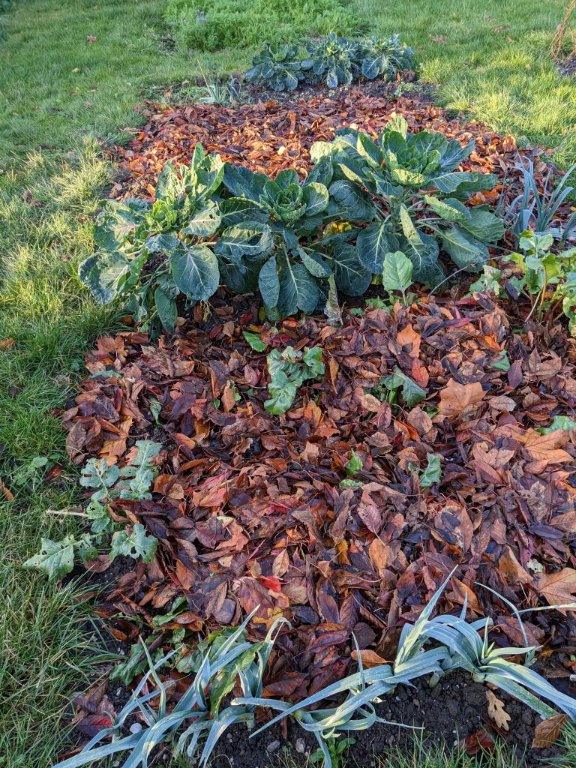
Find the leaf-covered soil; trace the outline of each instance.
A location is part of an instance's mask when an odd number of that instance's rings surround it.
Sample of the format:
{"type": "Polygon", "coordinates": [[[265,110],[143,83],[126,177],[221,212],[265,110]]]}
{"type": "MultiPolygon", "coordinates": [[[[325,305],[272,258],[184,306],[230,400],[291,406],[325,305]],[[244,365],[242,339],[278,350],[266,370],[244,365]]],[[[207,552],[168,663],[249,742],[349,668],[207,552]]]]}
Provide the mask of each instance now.
{"type": "MultiPolygon", "coordinates": [[[[183,595],[186,604],[153,637],[160,648],[172,630],[184,628],[191,634],[239,622],[255,608],[254,637],[280,612],[294,627],[281,635],[267,678],[266,694],[297,700],[352,671],[352,634],[362,649],[392,659],[402,623],[414,620],[455,565],[458,571],[442,601],[442,610],[457,610],[467,600],[470,616],[493,615],[498,645],[523,644],[524,638],[506,605],[478,583],[491,587],[521,608],[573,602],[576,588],[576,433],[560,430],[545,432],[557,414],[574,417],[576,405],[576,350],[564,327],[549,317],[545,328],[525,321],[529,308],[462,297],[463,292],[443,297],[421,296],[416,306],[356,313],[344,309],[343,326],[329,326],[322,317],[286,321],[275,329],[258,321],[258,304],[251,298],[217,294],[206,317],[199,305],[172,337],[154,341],[134,330],[101,339],[86,361],[90,376],[63,417],[70,456],[78,463],[97,455],[122,463],[137,439],[149,438],[164,444],[152,501],[114,501],[117,519],[143,523],[161,542],[155,562],[121,569],[98,609],[119,642],[134,643],[142,629],[152,632],[154,615],[169,613],[175,599],[183,595]],[[247,330],[260,334],[267,347],[322,347],[326,378],[303,386],[291,410],[283,417],[272,416],[262,407],[267,395],[266,353],[255,353],[242,334],[247,330]],[[410,405],[411,387],[390,404],[382,379],[399,370],[425,391],[425,400],[410,405]],[[429,453],[441,456],[441,481],[425,488],[418,483],[429,453]],[[353,450],[363,461],[354,487],[341,486],[353,450]]],[[[518,188],[516,143],[472,121],[463,125],[426,101],[378,95],[353,86],[335,98],[313,95],[291,101],[269,101],[235,107],[148,105],[148,124],[118,156],[123,171],[111,193],[116,196],[149,195],[166,159],[188,162],[196,140],[227,158],[268,174],[290,166],[306,172],[311,142],[331,138],[342,123],[377,132],[394,111],[404,114],[412,127],[439,130],[464,142],[475,136],[478,144],[466,167],[507,176],[511,196],[518,188]]],[[[574,614],[544,611],[527,615],[528,642],[544,645],[541,670],[566,692],[576,694],[569,680],[576,651],[574,614]]],[[[423,692],[423,703],[405,711],[409,721],[417,708],[437,735],[445,735],[438,710],[423,692]]],[[[480,707],[458,706],[462,735],[476,731],[485,715],[485,701],[480,707]]],[[[513,736],[526,746],[534,720],[520,707],[513,736]]],[[[91,568],[106,575],[109,561],[103,556],[91,568]]],[[[542,150],[522,150],[541,167],[542,150]]],[[[384,729],[361,739],[389,739],[391,731],[384,729]]],[[[405,719],[393,702],[393,719],[405,719]]],[[[485,197],[496,203],[500,189],[485,197]]]]}
{"type": "MultiPolygon", "coordinates": [[[[147,122],[126,148],[118,148],[117,158],[121,171],[118,181],[112,190],[112,197],[138,196],[152,197],[157,177],[166,161],[189,163],[195,145],[199,140],[208,152],[219,152],[226,161],[248,166],[251,170],[272,175],[285,168],[294,168],[303,175],[310,169],[310,146],[317,140],[332,140],[337,129],[351,125],[370,134],[381,132],[393,113],[401,114],[408,120],[410,130],[440,131],[450,138],[456,138],[464,144],[476,138],[476,150],[463,165],[464,170],[494,173],[507,181],[506,199],[513,199],[520,191],[520,174],[516,166],[522,158],[535,160],[537,173],[543,169],[544,149],[518,149],[515,138],[494,132],[476,120],[464,121],[449,117],[445,111],[431,102],[425,90],[420,89],[412,97],[394,96],[398,84],[375,83],[348,86],[329,93],[317,88],[291,97],[286,94],[272,95],[253,90],[254,102],[230,107],[198,104],[182,105],[147,103],[143,109],[147,122]]],[[[501,188],[497,187],[475,201],[495,203],[499,200],[501,188]]]]}
{"type": "MultiPolygon", "coordinates": [[[[402,623],[414,619],[456,563],[459,569],[443,604],[449,611],[467,600],[472,615],[493,614],[497,624],[496,638],[506,644],[523,642],[516,622],[492,594],[475,586],[476,581],[490,586],[522,608],[572,602],[576,588],[574,541],[576,530],[575,434],[560,430],[541,435],[556,413],[573,413],[576,402],[575,350],[561,326],[519,333],[518,320],[487,300],[422,299],[417,307],[347,316],[343,327],[328,327],[321,318],[285,321],[277,331],[257,325],[257,308],[244,300],[221,297],[206,324],[200,315],[180,327],[175,337],[152,343],[144,333],[130,332],[103,338],[86,362],[92,376],[83,383],[76,405],[64,414],[69,453],[77,463],[96,455],[122,462],[134,441],[146,435],[165,444],[152,502],[116,501],[113,508],[120,517],[141,522],[161,541],[160,557],[151,565],[140,564],[120,578],[102,613],[126,613],[150,625],[154,613],[167,612],[176,596],[185,594],[188,608],[173,624],[193,631],[235,623],[258,606],[257,621],[266,624],[275,613],[283,612],[295,625],[280,641],[281,652],[272,672],[268,692],[299,697],[342,676],[349,667],[352,632],[363,647],[390,659],[402,623]],[[292,410],[283,418],[264,411],[267,380],[265,354],[253,353],[241,333],[246,328],[259,331],[270,347],[321,345],[327,370],[326,380],[303,386],[292,410]],[[382,401],[382,378],[399,368],[428,393],[425,400],[412,408],[382,401]],[[428,452],[442,456],[442,481],[428,489],[420,488],[415,468],[425,469],[428,452]],[[342,488],[352,449],[362,458],[363,468],[355,477],[362,487],[342,488]]],[[[547,645],[558,675],[568,677],[573,665],[565,654],[574,652],[573,622],[554,612],[533,613],[526,625],[530,642],[547,645]]]]}

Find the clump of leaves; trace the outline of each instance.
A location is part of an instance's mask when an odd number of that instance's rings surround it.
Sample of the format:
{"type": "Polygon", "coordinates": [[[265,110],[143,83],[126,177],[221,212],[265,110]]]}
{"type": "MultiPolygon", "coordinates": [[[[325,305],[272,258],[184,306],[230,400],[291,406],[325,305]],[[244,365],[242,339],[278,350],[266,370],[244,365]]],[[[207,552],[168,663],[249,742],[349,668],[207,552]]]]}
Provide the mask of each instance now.
{"type": "Polygon", "coordinates": [[[564,243],[576,232],[576,212],[572,214],[564,224],[558,224],[557,218],[560,207],[569,200],[574,188],[570,183],[576,172],[576,164],[572,165],[557,181],[555,171],[551,166],[546,173],[541,188],[538,184],[532,160],[528,160],[527,164],[521,163],[520,168],[523,178],[523,191],[510,204],[505,213],[505,217],[516,238],[516,246],[520,248],[520,241],[525,230],[532,230],[538,235],[550,235],[564,243]]]}
{"type": "MultiPolygon", "coordinates": [[[[315,693],[299,703],[289,706],[284,702],[265,699],[254,700],[243,698],[235,700],[237,704],[272,707],[281,713],[259,729],[258,733],[291,714],[306,731],[313,733],[324,756],[324,768],[334,768],[330,746],[335,736],[369,728],[376,722],[387,722],[377,715],[374,705],[382,696],[392,694],[398,685],[409,685],[419,677],[431,674],[430,684],[434,684],[442,677],[452,671],[462,669],[469,671],[476,682],[486,682],[505,691],[531,708],[543,717],[548,718],[557,713],[541,699],[547,699],[572,719],[576,720],[576,700],[564,694],[527,666],[511,661],[507,657],[526,655],[531,662],[533,648],[497,648],[488,642],[488,631],[493,622],[489,617],[470,622],[466,622],[466,604],[459,616],[443,615],[430,618],[442,593],[449,581],[450,576],[435,594],[414,624],[407,624],[402,628],[395,660],[390,664],[379,664],[368,669],[363,669],[361,652],[357,650],[359,671],[315,693]],[[339,706],[318,709],[318,705],[340,695],[346,696],[339,706]],[[431,640],[436,644],[430,648],[431,640]]],[[[516,610],[522,631],[524,631],[520,617],[516,610]]]]}
{"type": "Polygon", "coordinates": [[[519,237],[519,251],[506,256],[502,259],[503,265],[508,265],[512,269],[500,269],[486,264],[482,275],[471,287],[472,291],[493,293],[498,297],[506,290],[514,296],[525,294],[533,304],[527,319],[533,316],[540,321],[548,311],[559,311],[567,318],[571,334],[576,336],[576,247],[566,250],[558,249],[558,244],[552,234],[540,234],[527,230],[519,237]]]}
{"type": "Polygon", "coordinates": [[[308,57],[301,61],[301,67],[306,74],[308,82],[324,82],[330,88],[335,88],[341,85],[346,85],[359,78],[361,71],[359,64],[359,42],[340,37],[335,34],[331,34],[320,40],[311,40],[307,44],[308,57]]]}
{"type": "Polygon", "coordinates": [[[393,34],[390,38],[385,39],[374,36],[363,39],[359,44],[357,54],[362,76],[370,81],[379,77],[391,80],[400,72],[414,69],[413,49],[402,45],[399,35],[393,34]]]}
{"type": "Polygon", "coordinates": [[[80,279],[101,303],[109,303],[122,294],[130,299],[129,309],[138,321],[152,322],[156,317],[166,329],[172,330],[177,317],[177,297],[182,296],[191,303],[210,298],[220,284],[218,261],[213,249],[213,237],[223,221],[215,195],[224,177],[224,163],[218,155],[206,155],[201,144],[197,144],[189,167],[176,168],[168,162],[159,177],[153,204],[143,200],[108,201],[99,217],[94,236],[98,252],[84,261],[79,268],[80,279]]]}
{"type": "Polygon", "coordinates": [[[305,77],[302,67],[302,63],[299,59],[299,46],[288,44],[277,46],[266,44],[262,51],[254,57],[251,68],[246,73],[246,79],[251,82],[265,86],[275,91],[295,90],[305,77]]]}
{"type": "Polygon", "coordinates": [[[324,35],[331,31],[346,32],[360,28],[363,24],[349,0],[315,0],[312,7],[309,0],[245,0],[241,4],[234,0],[202,0],[201,5],[195,0],[167,0],[164,15],[178,44],[202,51],[216,51],[227,47],[237,49],[261,44],[263,40],[273,44],[293,43],[305,35],[324,35]]]}
{"type": "Polygon", "coordinates": [[[147,535],[144,525],[138,523],[128,526],[117,523],[110,513],[113,502],[119,499],[141,500],[151,498],[150,489],[157,472],[153,461],[163,446],[152,441],[136,441],[136,451],[130,463],[123,467],[108,464],[107,459],[90,459],[83,468],[80,480],[81,485],[93,491],[85,511],[86,517],[91,522],[90,531],[78,536],[70,535],[59,541],[41,539],[41,552],[26,560],[24,567],[39,569],[45,572],[51,581],[59,579],[73,571],[76,555],[85,563],[94,558],[105,542],[109,541],[109,555],[111,560],[120,555],[151,562],[156,552],[157,542],[155,537],[147,535]]]}
{"type": "Polygon", "coordinates": [[[336,237],[324,235],[324,231],[337,216],[330,209],[330,197],[327,185],[330,181],[331,171],[327,164],[320,164],[302,183],[294,170],[283,170],[273,180],[262,174],[254,173],[245,168],[226,165],[224,183],[232,197],[222,202],[221,209],[227,221],[236,222],[223,235],[215,250],[223,262],[221,269],[225,283],[238,293],[259,290],[264,302],[266,313],[272,321],[301,311],[309,313],[322,306],[330,299],[330,290],[339,290],[348,295],[361,295],[370,284],[371,276],[360,264],[353,247],[336,237]],[[265,238],[265,249],[260,239],[253,245],[256,225],[265,238]],[[247,217],[254,223],[246,224],[247,217]]]}
{"type": "MultiPolygon", "coordinates": [[[[273,709],[281,713],[255,732],[260,732],[288,716],[293,716],[298,724],[316,738],[326,768],[335,768],[343,750],[335,749],[339,737],[350,738],[351,733],[367,729],[377,722],[388,722],[377,715],[375,705],[383,696],[392,694],[399,685],[411,685],[418,677],[429,676],[431,686],[449,672],[460,669],[468,670],[477,682],[485,682],[505,691],[547,719],[557,713],[543,699],[548,700],[574,720],[576,716],[576,700],[564,694],[527,666],[510,661],[510,657],[525,655],[531,663],[534,648],[497,648],[487,640],[492,619],[484,618],[471,622],[466,621],[466,604],[459,616],[441,615],[431,618],[450,576],[435,594],[414,624],[405,624],[401,631],[395,661],[364,668],[361,651],[357,648],[358,671],[293,705],[281,700],[263,697],[263,675],[283,619],[275,621],[263,641],[252,643],[247,640],[246,629],[250,615],[240,627],[211,634],[189,658],[188,672],[195,673],[194,679],[169,713],[167,706],[169,687],[176,684],[162,682],[156,672],[173,654],[153,663],[146,647],[142,646],[150,667],[111,727],[100,731],[79,753],[57,764],[54,768],[76,768],[124,752],[129,752],[123,767],[144,768],[154,747],[178,737],[177,750],[191,758],[198,754],[201,740],[205,738],[199,760],[201,766],[207,763],[219,739],[231,725],[243,722],[253,728],[257,708],[273,709]],[[136,715],[146,724],[139,732],[123,736],[122,731],[129,717],[136,715]],[[233,689],[238,679],[243,693],[222,710],[222,701],[233,689]],[[155,698],[159,703],[156,711],[149,705],[155,698]],[[331,702],[343,696],[343,700],[336,707],[331,702]],[[332,705],[317,708],[323,701],[332,705]],[[103,743],[111,735],[112,742],[103,743]]],[[[515,611],[521,630],[525,635],[519,611],[515,611]]]]}
{"type": "Polygon", "coordinates": [[[253,728],[255,717],[255,706],[238,704],[222,707],[223,700],[232,690],[238,679],[244,697],[248,700],[260,700],[263,692],[263,675],[278,632],[285,620],[275,620],[263,641],[251,642],[247,640],[246,627],[252,616],[248,616],[241,626],[211,634],[201,646],[196,657],[198,665],[192,682],[172,710],[168,711],[168,693],[175,681],[163,682],[157,672],[171,657],[172,653],[153,664],[147,648],[142,646],[150,667],[117,717],[113,726],[99,731],[79,753],[57,764],[54,768],[78,768],[114,755],[129,753],[123,764],[124,768],[147,768],[151,754],[156,747],[177,737],[176,754],[184,754],[189,758],[198,757],[200,765],[206,765],[218,741],[230,726],[241,723],[253,728]],[[128,719],[136,714],[145,726],[139,731],[123,737],[122,732],[128,719]],[[151,702],[157,702],[157,710],[152,709],[151,702]],[[112,737],[113,741],[106,743],[107,737],[112,737]]]}
{"type": "Polygon", "coordinates": [[[391,81],[399,72],[414,69],[413,50],[402,45],[398,34],[386,39],[375,37],[360,39],[350,39],[331,32],[328,36],[309,40],[304,49],[298,45],[267,46],[253,59],[253,66],[247,73],[248,80],[279,91],[296,89],[300,83],[315,84],[323,82],[331,89],[363,78],[371,80],[380,77],[391,81]]]}
{"type": "Polygon", "coordinates": [[[323,307],[331,323],[339,321],[338,292],[351,296],[363,295],[377,274],[388,291],[399,291],[405,304],[411,300],[406,291],[413,280],[435,286],[445,278],[439,259],[441,249],[462,269],[475,270],[489,258],[488,244],[497,242],[503,233],[503,223],[483,205],[469,208],[462,203],[474,192],[492,187],[496,178],[488,174],[456,172],[456,167],[473,149],[432,133],[409,134],[405,120],[396,117],[375,143],[367,135],[349,129],[332,143],[318,142],[311,149],[316,166],[302,182],[295,170],[283,170],[274,178],[223,162],[218,155],[207,156],[198,143],[190,167],[175,168],[168,162],[159,178],[154,204],[139,199],[108,203],[100,218],[94,234],[99,251],[80,265],[80,277],[100,302],[109,302],[122,295],[129,299],[128,309],[139,323],[173,330],[179,309],[210,298],[222,283],[239,294],[260,291],[268,318],[274,321],[301,311],[309,314],[323,307]]]}
{"type": "Polygon", "coordinates": [[[278,415],[284,414],[291,406],[296,396],[298,389],[305,381],[321,378],[325,372],[325,366],[322,360],[322,350],[318,347],[314,347],[301,351],[289,346],[282,350],[276,349],[272,350],[267,357],[268,368],[270,379],[268,390],[270,397],[264,404],[266,409],[271,413],[278,415]]]}
{"type": "Polygon", "coordinates": [[[489,259],[488,246],[497,242],[504,235],[504,226],[501,220],[485,206],[466,207],[464,203],[473,193],[492,188],[497,182],[495,175],[456,171],[458,167],[474,148],[473,140],[465,147],[439,133],[422,132],[410,134],[404,117],[394,117],[375,142],[362,132],[345,129],[332,143],[318,142],[312,146],[311,152],[314,162],[331,162],[334,177],[329,190],[342,218],[366,225],[357,233],[356,246],[359,260],[365,268],[375,274],[382,274],[387,254],[401,251],[412,261],[414,281],[434,286],[446,279],[438,257],[444,252],[460,269],[475,271],[489,259]]]}

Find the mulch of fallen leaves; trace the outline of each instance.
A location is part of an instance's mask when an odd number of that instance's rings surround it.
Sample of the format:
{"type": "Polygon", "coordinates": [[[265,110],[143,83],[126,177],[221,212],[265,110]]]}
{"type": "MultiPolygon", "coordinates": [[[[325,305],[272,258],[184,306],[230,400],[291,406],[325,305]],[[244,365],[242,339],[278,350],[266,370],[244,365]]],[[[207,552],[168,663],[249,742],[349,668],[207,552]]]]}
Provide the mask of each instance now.
{"type": "MultiPolygon", "coordinates": [[[[361,648],[391,659],[402,623],[414,620],[455,565],[458,569],[441,607],[450,611],[467,601],[470,616],[494,615],[498,642],[523,644],[518,625],[504,604],[477,583],[488,585],[521,608],[574,602],[576,590],[576,434],[560,430],[541,435],[556,413],[573,413],[576,406],[576,348],[561,326],[518,333],[502,306],[483,298],[448,301],[425,299],[409,309],[371,310],[363,316],[348,315],[340,328],[326,325],[321,318],[287,320],[276,330],[257,324],[257,309],[241,298],[218,298],[207,324],[199,314],[180,326],[175,336],[152,343],[145,333],[127,332],[101,339],[86,361],[92,377],[83,382],[75,405],[63,415],[70,455],[77,464],[97,455],[122,464],[135,440],[150,437],[164,444],[152,501],[116,501],[112,507],[117,519],[143,523],[161,542],[156,561],[122,574],[100,610],[103,615],[126,614],[150,626],[154,615],[168,610],[175,597],[184,594],[189,609],[166,627],[200,630],[235,624],[256,608],[255,625],[268,625],[278,613],[290,619],[294,629],[284,634],[268,681],[267,694],[300,697],[342,676],[349,667],[353,633],[361,648]],[[292,409],[283,417],[271,416],[262,405],[267,396],[266,355],[252,352],[241,333],[248,328],[259,332],[270,347],[320,345],[326,367],[326,379],[303,386],[292,409]],[[373,394],[383,378],[397,367],[428,391],[426,400],[413,408],[393,407],[373,394]],[[415,468],[425,468],[428,452],[442,456],[442,479],[438,485],[421,489],[415,468]],[[362,458],[361,488],[340,487],[352,449],[362,458]]],[[[527,614],[528,639],[564,653],[554,674],[564,678],[576,670],[568,655],[576,653],[573,616],[564,611],[527,614]]],[[[137,633],[126,620],[115,621],[115,637],[133,640],[137,633]]],[[[98,571],[108,566],[104,557],[95,566],[98,571]]]]}
{"type": "MultiPolygon", "coordinates": [[[[113,187],[112,196],[153,197],[157,177],[166,161],[189,163],[196,143],[200,141],[208,152],[219,152],[226,161],[247,166],[255,171],[274,175],[282,169],[293,168],[304,176],[310,168],[310,146],[317,140],[331,141],[340,127],[353,126],[370,134],[379,134],[394,112],[407,118],[410,129],[438,131],[465,144],[475,138],[476,149],[463,165],[463,169],[497,174],[502,179],[506,176],[506,198],[511,199],[521,192],[520,174],[516,166],[521,157],[534,159],[537,173],[544,168],[544,149],[519,150],[513,137],[494,132],[478,121],[464,122],[448,118],[444,110],[422,98],[394,97],[386,85],[372,83],[372,87],[354,86],[329,95],[323,89],[289,101],[273,99],[231,107],[197,104],[189,105],[162,105],[150,103],[143,108],[147,123],[126,148],[118,148],[117,160],[125,178],[113,187]]],[[[476,202],[497,203],[503,188],[497,187],[492,192],[477,196],[476,202]]]]}

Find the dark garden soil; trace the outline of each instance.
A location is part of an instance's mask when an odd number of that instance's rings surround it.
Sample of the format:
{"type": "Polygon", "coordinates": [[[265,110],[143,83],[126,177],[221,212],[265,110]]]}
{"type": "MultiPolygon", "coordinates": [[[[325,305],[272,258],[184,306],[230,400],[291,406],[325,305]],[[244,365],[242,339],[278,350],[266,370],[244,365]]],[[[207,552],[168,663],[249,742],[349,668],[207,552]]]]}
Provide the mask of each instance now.
{"type": "Polygon", "coordinates": [[[576,57],[572,57],[563,61],[558,65],[560,73],[565,76],[576,76],[576,57]]]}
{"type": "MultiPolygon", "coordinates": [[[[342,326],[327,325],[324,318],[288,319],[275,328],[260,322],[255,299],[218,293],[206,318],[198,305],[173,336],[154,340],[133,329],[101,340],[86,360],[89,373],[74,404],[62,416],[70,456],[78,465],[91,456],[126,463],[137,439],[154,439],[163,445],[151,501],[114,501],[116,520],[143,524],[161,543],[152,564],[123,562],[98,608],[118,643],[135,643],[141,631],[161,649],[173,630],[186,629],[190,651],[197,633],[237,623],[256,609],[250,635],[257,639],[277,615],[285,615],[293,627],[281,634],[269,665],[265,695],[298,700],[354,670],[352,635],[367,658],[392,659],[402,625],[413,622],[455,565],[457,570],[440,603],[443,611],[459,610],[466,600],[470,617],[493,616],[497,645],[522,645],[522,634],[505,604],[477,583],[492,587],[520,608],[573,602],[576,588],[576,431],[545,431],[557,413],[573,416],[576,408],[576,348],[565,327],[549,316],[544,327],[525,320],[529,310],[516,302],[497,303],[487,297],[462,298],[463,290],[441,298],[422,295],[413,307],[353,314],[344,308],[342,326]],[[326,368],[325,378],[302,387],[290,412],[280,417],[268,414],[266,353],[253,352],[242,334],[247,330],[258,333],[268,348],[320,346],[326,368]],[[401,395],[393,405],[385,399],[382,378],[399,371],[424,391],[424,401],[407,406],[401,395]],[[441,455],[442,479],[430,487],[421,487],[418,479],[430,453],[441,455]],[[363,460],[356,488],[341,486],[353,450],[363,460]],[[160,633],[153,626],[154,616],[167,613],[180,595],[186,603],[160,633]]],[[[306,172],[312,141],[332,138],[337,127],[353,124],[371,132],[380,130],[394,111],[404,114],[412,127],[439,130],[464,142],[477,138],[477,148],[464,167],[508,177],[508,196],[519,190],[515,164],[521,154],[543,167],[542,150],[517,150],[514,139],[493,133],[477,122],[459,123],[428,102],[352,87],[332,98],[319,94],[283,102],[272,100],[227,109],[209,106],[147,106],[147,125],[118,156],[122,171],[112,195],[149,195],[165,160],[188,161],[197,140],[228,159],[271,174],[287,166],[306,172]]],[[[420,724],[449,742],[495,726],[486,715],[486,689],[455,676],[430,691],[418,683],[414,692],[398,691],[380,712],[394,721],[420,724]]],[[[568,676],[576,671],[576,626],[573,614],[544,611],[527,615],[526,629],[530,643],[544,646],[540,670],[567,693],[576,694],[568,676]]],[[[249,742],[236,730],[218,749],[242,768],[263,767],[282,731],[272,730],[249,742]]],[[[394,727],[377,727],[359,737],[353,754],[361,764],[407,734],[394,727]]],[[[501,696],[513,721],[505,737],[523,749],[531,744],[535,718],[525,708],[501,696]]],[[[103,555],[91,568],[107,580],[109,563],[103,555]]],[[[184,675],[168,671],[176,681],[175,698],[187,685],[184,675]]],[[[498,188],[475,201],[496,203],[502,191],[498,188]]],[[[290,731],[293,743],[303,733],[290,731]]]]}
{"type": "MultiPolygon", "coordinates": [[[[376,765],[375,757],[385,757],[391,748],[398,747],[411,751],[415,737],[429,743],[452,745],[459,743],[470,754],[477,754],[491,747],[495,738],[499,736],[506,739],[526,768],[546,768],[547,759],[562,754],[558,748],[538,749],[526,749],[532,742],[535,726],[539,719],[531,710],[505,695],[501,697],[511,718],[508,733],[496,730],[488,715],[486,689],[483,685],[471,683],[470,677],[457,673],[444,679],[433,690],[423,681],[417,681],[414,688],[399,687],[393,696],[376,707],[379,716],[391,722],[414,726],[415,730],[377,723],[369,730],[355,733],[349,753],[350,763],[371,768],[376,765]]],[[[306,765],[306,759],[318,749],[318,742],[294,722],[288,722],[287,731],[276,725],[252,737],[244,726],[232,727],[216,748],[213,765],[217,768],[265,768],[278,764],[281,750],[287,748],[297,764],[306,765]]]]}

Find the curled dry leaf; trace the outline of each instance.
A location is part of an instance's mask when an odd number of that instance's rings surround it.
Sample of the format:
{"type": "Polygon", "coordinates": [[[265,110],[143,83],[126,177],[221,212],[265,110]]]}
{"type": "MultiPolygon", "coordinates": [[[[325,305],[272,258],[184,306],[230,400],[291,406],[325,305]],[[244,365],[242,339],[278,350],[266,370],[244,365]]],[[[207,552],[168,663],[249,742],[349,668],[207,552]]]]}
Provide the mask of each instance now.
{"type": "Polygon", "coordinates": [[[569,720],[568,716],[564,714],[559,714],[542,721],[536,725],[533,740],[531,745],[533,749],[545,749],[551,747],[559,738],[569,720]]]}

